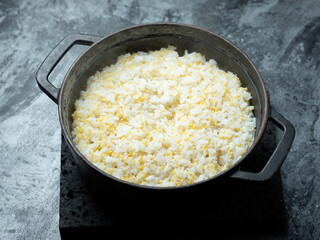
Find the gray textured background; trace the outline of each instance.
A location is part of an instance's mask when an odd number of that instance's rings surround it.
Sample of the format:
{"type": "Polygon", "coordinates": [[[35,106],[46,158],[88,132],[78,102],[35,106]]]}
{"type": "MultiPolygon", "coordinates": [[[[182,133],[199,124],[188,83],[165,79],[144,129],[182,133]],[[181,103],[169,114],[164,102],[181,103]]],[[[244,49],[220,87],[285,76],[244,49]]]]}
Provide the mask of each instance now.
{"type": "MultiPolygon", "coordinates": [[[[104,36],[122,28],[136,24],[163,21],[186,23],[202,27],[215,32],[235,43],[253,59],[265,80],[270,96],[272,106],[290,120],[296,126],[296,138],[292,148],[281,170],[286,208],[288,216],[288,232],[278,239],[320,239],[320,166],[318,162],[320,150],[320,120],[319,116],[320,96],[320,1],[315,0],[303,1],[248,1],[244,0],[228,1],[136,1],[65,1],[61,0],[49,1],[10,1],[1,0],[0,5],[0,239],[60,239],[58,228],[60,156],[60,129],[56,105],[37,88],[34,76],[37,69],[51,49],[66,35],[72,33],[84,33],[104,36]]],[[[69,54],[51,77],[58,86],[65,72],[81,49],[74,49],[73,54],[69,54]]]]}

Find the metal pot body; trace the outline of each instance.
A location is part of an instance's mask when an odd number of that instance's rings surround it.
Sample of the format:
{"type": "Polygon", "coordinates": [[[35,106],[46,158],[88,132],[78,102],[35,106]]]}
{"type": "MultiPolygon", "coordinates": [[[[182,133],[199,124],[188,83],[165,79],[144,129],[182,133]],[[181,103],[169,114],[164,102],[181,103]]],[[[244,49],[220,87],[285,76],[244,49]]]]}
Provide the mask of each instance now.
{"type": "Polygon", "coordinates": [[[77,34],[69,35],[59,43],[43,62],[37,73],[36,78],[40,88],[52,99],[58,104],[60,121],[63,134],[75,159],[83,180],[92,194],[98,199],[102,200],[117,196],[123,199],[140,200],[148,196],[155,199],[180,196],[204,187],[210,183],[217,182],[227,177],[256,181],[264,181],[269,179],[281,166],[290,149],[294,136],[294,128],[291,123],[278,113],[269,107],[267,91],[261,76],[256,67],[247,55],[236,46],[227,40],[211,32],[192,26],[180,24],[159,23],[134,26],[104,37],[77,34]],[[174,187],[151,187],[138,185],[120,180],[104,172],[96,167],[79,152],[72,141],[72,114],[74,110],[74,101],[80,97],[80,91],[86,89],[87,78],[106,66],[115,63],[120,55],[130,52],[156,50],[169,45],[175,46],[179,54],[183,54],[185,50],[198,52],[202,54],[208,59],[215,59],[221,69],[235,73],[241,81],[243,87],[247,87],[252,96],[252,103],[254,107],[254,114],[257,122],[255,140],[244,156],[228,169],[207,180],[189,185],[174,187]],[[254,148],[262,137],[268,120],[272,121],[284,132],[274,153],[262,171],[258,173],[244,172],[239,167],[254,148]],[[80,44],[90,46],[74,63],[70,68],[64,79],[61,88],[55,88],[48,80],[48,76],[57,64],[74,44],[80,44]]]}

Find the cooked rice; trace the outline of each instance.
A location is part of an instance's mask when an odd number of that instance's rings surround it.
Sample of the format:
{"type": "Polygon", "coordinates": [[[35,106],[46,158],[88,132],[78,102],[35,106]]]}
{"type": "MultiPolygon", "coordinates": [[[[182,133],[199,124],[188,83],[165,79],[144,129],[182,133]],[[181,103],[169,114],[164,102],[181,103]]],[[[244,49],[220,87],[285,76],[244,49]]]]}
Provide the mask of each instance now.
{"type": "Polygon", "coordinates": [[[107,67],[89,78],[86,91],[82,91],[80,98],[75,103],[75,111],[73,115],[73,140],[80,152],[94,164],[109,174],[126,181],[144,185],[163,186],[175,186],[189,184],[209,178],[233,165],[243,155],[253,142],[256,122],[250,103],[251,96],[246,88],[241,87],[241,82],[235,74],[219,69],[215,60],[206,61],[204,56],[195,52],[191,53],[185,52],[184,56],[179,56],[174,47],[168,46],[157,51],[130,53],[120,56],[116,64],[107,67]]]}

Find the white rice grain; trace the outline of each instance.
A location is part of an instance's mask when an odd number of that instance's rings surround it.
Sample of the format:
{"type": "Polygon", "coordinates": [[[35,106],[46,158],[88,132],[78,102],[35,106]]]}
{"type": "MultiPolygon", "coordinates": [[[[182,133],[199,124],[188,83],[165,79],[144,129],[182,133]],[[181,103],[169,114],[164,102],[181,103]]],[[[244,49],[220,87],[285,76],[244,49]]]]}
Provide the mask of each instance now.
{"type": "Polygon", "coordinates": [[[80,99],[75,102],[75,111],[73,115],[73,139],[80,152],[94,164],[108,173],[123,180],[145,185],[162,186],[175,186],[189,184],[209,178],[233,165],[236,161],[240,159],[253,142],[256,122],[250,103],[251,95],[246,88],[241,87],[241,83],[237,76],[230,72],[226,72],[218,68],[216,61],[211,59],[207,62],[202,54],[185,52],[184,56],[179,56],[174,47],[170,46],[157,51],[130,53],[120,56],[116,64],[107,67],[89,78],[86,91],[82,91],[80,99]]]}

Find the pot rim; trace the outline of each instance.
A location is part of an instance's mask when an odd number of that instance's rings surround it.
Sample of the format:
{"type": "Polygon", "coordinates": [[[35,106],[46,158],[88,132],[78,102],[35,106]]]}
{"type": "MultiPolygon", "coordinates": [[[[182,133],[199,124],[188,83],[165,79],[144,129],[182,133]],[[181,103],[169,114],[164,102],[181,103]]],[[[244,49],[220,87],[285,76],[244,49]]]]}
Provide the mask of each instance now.
{"type": "Polygon", "coordinates": [[[252,151],[260,140],[263,134],[268,120],[269,112],[269,99],[265,84],[259,71],[254,63],[248,55],[236,45],[230,41],[215,33],[205,29],[195,26],[188,24],[179,23],[161,22],[157,22],[155,23],[139,24],[124,28],[103,37],[85,50],[73,63],[70,67],[63,80],[59,93],[58,101],[58,105],[59,119],[63,134],[67,141],[68,146],[80,157],[82,161],[99,173],[118,182],[131,186],[145,189],[160,190],[168,190],[188,188],[191,187],[208,182],[232,172],[239,167],[239,165],[252,151]],[[255,137],[253,142],[244,155],[228,168],[222,171],[207,179],[202,180],[194,183],[176,186],[157,186],[143,185],[123,180],[120,179],[109,174],[96,166],[92,163],[84,156],[82,154],[73,143],[72,137],[67,134],[66,126],[63,123],[63,117],[61,105],[62,105],[62,94],[60,94],[64,89],[65,83],[69,76],[71,71],[81,57],[93,47],[98,44],[105,39],[129,30],[150,26],[161,26],[159,25],[179,26],[186,27],[194,29],[205,32],[216,37],[230,45],[237,50],[240,54],[244,56],[245,58],[253,68],[255,72],[258,76],[258,78],[261,83],[262,89],[264,96],[258,95],[261,100],[261,97],[265,97],[265,104],[260,107],[265,110],[261,118],[261,124],[260,129],[258,133],[255,137]]]}

